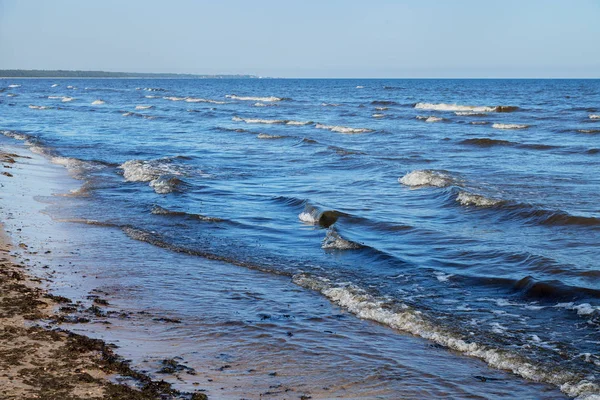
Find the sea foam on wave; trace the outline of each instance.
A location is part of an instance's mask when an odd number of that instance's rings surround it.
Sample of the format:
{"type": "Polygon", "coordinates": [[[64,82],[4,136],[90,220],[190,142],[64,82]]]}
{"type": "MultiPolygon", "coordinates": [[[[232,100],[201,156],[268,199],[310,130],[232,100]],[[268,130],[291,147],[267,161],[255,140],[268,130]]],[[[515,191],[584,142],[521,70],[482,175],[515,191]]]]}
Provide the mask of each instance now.
{"type": "Polygon", "coordinates": [[[369,294],[362,289],[352,284],[335,285],[328,279],[317,277],[302,273],[293,276],[293,282],[298,285],[319,292],[338,305],[345,308],[360,318],[377,322],[395,329],[415,335],[464,354],[484,360],[489,365],[500,370],[508,370],[527,379],[557,385],[565,394],[582,399],[595,399],[600,393],[599,386],[569,371],[563,371],[556,369],[549,369],[542,365],[535,364],[517,353],[484,345],[447,331],[442,327],[430,322],[422,313],[403,304],[390,307],[384,299],[377,298],[369,294]]]}
{"type": "Polygon", "coordinates": [[[140,160],[129,160],[118,167],[123,170],[123,175],[126,181],[133,182],[148,182],[155,192],[161,194],[172,193],[181,184],[181,180],[177,176],[181,175],[181,172],[170,164],[168,160],[162,159],[160,160],[152,160],[148,161],[140,160]]]}
{"type": "Polygon", "coordinates": [[[445,187],[455,183],[452,177],[446,173],[432,170],[417,170],[410,172],[398,179],[401,184],[412,187],[424,187],[428,186],[441,187],[445,187]]]}
{"type": "Polygon", "coordinates": [[[441,103],[437,104],[431,103],[416,103],[414,108],[419,109],[431,110],[440,111],[463,112],[509,112],[516,111],[519,107],[511,106],[475,106],[465,105],[451,104],[441,103]]]}
{"type": "Polygon", "coordinates": [[[273,96],[266,97],[244,96],[240,96],[234,94],[228,95],[224,97],[236,100],[247,101],[271,102],[275,102],[284,100],[285,99],[273,96]]]}
{"type": "Polygon", "coordinates": [[[373,132],[373,130],[372,129],[362,128],[355,128],[342,126],[328,125],[317,123],[315,126],[316,128],[321,129],[329,130],[333,132],[336,132],[346,134],[355,134],[373,132]]]}
{"type": "Polygon", "coordinates": [[[510,130],[525,129],[529,127],[528,125],[520,124],[510,124],[494,123],[491,127],[497,129],[510,130]]]}
{"type": "Polygon", "coordinates": [[[488,207],[492,207],[502,203],[503,201],[499,199],[489,198],[484,196],[471,193],[464,191],[460,191],[455,200],[462,205],[467,206],[488,207]]]}

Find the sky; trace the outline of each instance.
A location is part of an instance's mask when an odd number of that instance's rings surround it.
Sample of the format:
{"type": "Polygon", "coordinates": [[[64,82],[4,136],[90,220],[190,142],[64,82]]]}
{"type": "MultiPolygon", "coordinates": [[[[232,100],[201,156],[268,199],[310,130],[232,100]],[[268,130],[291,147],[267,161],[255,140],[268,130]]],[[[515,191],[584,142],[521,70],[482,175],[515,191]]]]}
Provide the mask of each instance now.
{"type": "Polygon", "coordinates": [[[71,0],[0,0],[0,69],[53,69],[216,74],[250,74],[273,77],[406,78],[433,77],[600,77],[600,0],[503,0],[499,1],[449,0],[251,0],[111,0],[93,1],[71,0]]]}

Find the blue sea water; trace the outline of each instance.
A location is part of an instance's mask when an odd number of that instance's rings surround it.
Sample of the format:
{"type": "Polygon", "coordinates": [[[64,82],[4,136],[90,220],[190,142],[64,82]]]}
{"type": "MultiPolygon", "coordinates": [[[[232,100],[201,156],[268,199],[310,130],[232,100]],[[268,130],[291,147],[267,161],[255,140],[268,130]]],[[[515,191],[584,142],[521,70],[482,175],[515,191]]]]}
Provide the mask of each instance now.
{"type": "MultiPolygon", "coordinates": [[[[31,151],[43,154],[81,180],[81,187],[56,201],[49,211],[54,217],[95,226],[87,229],[118,229],[130,238],[148,243],[164,256],[210,259],[275,275],[273,286],[283,277],[302,288],[316,292],[359,317],[390,327],[389,334],[407,333],[534,381],[556,385],[570,396],[600,393],[600,203],[600,80],[118,80],[5,80],[0,80],[0,128],[6,137],[21,140],[31,151]]],[[[178,292],[192,294],[196,288],[182,279],[178,292]]]]}

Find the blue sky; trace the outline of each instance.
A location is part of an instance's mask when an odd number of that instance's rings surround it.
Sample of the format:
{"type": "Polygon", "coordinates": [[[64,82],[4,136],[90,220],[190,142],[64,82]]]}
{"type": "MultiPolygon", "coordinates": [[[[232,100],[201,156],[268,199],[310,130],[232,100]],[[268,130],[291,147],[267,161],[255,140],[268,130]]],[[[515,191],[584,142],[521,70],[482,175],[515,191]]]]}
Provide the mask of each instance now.
{"type": "Polygon", "coordinates": [[[238,73],[284,77],[600,77],[600,0],[510,0],[494,1],[452,0],[372,0],[368,1],[340,0],[305,0],[299,1],[245,0],[171,0],[86,1],[76,0],[0,0],[0,68],[109,70],[114,71],[204,73],[238,73]]]}

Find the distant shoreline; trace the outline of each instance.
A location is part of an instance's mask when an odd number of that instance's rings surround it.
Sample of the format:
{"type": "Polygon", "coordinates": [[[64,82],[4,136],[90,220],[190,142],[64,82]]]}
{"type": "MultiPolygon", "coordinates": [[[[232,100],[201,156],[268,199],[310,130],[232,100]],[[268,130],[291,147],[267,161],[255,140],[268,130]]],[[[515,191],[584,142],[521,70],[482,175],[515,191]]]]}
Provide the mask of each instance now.
{"type": "Polygon", "coordinates": [[[10,69],[0,70],[0,78],[32,78],[57,79],[66,78],[70,79],[77,78],[85,79],[96,78],[108,78],[112,79],[116,78],[125,79],[146,79],[150,78],[155,79],[258,79],[259,76],[239,74],[241,75],[219,74],[212,75],[165,73],[139,73],[96,71],[64,70],[32,70],[10,69]]]}

